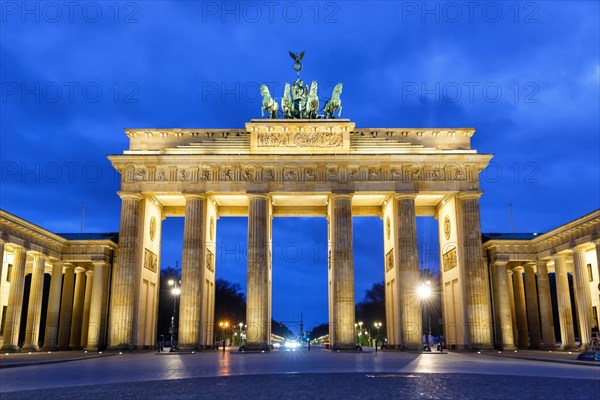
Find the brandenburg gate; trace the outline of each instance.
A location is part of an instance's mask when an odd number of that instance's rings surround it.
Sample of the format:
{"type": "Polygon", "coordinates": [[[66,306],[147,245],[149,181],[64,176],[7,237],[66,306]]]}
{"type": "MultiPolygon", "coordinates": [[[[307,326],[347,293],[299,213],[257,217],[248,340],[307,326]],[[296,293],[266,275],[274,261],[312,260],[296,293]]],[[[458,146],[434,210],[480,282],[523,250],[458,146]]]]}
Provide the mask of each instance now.
{"type": "Polygon", "coordinates": [[[213,345],[216,243],[216,221],[221,216],[248,216],[247,349],[268,350],[270,341],[272,266],[271,256],[272,218],[280,216],[326,216],[328,223],[328,293],[330,341],[333,349],[354,349],[355,313],[352,216],[379,216],[383,221],[385,288],[388,347],[407,349],[422,347],[421,305],[415,293],[419,278],[419,261],[416,226],[416,216],[434,216],[439,222],[439,232],[445,332],[455,332],[447,341],[456,348],[491,348],[493,344],[489,278],[483,255],[480,225],[479,200],[480,195],[479,174],[488,164],[493,155],[477,153],[469,144],[475,129],[357,128],[349,119],[257,119],[246,123],[245,129],[126,129],[131,145],[123,154],[108,156],[121,175],[121,211],[118,255],[114,266],[107,344],[109,348],[143,348],[155,344],[162,220],[172,216],[185,217],[178,348],[201,349],[213,345]]]}

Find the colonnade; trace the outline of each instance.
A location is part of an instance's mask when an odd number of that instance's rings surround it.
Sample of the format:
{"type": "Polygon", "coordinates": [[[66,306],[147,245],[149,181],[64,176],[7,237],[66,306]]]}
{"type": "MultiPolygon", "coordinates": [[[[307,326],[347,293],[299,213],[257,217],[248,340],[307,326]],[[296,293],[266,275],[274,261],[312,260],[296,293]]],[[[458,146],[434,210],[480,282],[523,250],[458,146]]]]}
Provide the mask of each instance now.
{"type": "MultiPolygon", "coordinates": [[[[594,319],[590,286],[594,273],[586,261],[586,252],[593,243],[585,243],[571,249],[564,250],[544,259],[532,261],[512,262],[497,260],[492,263],[493,276],[492,280],[496,323],[496,343],[499,348],[508,349],[522,348],[539,349],[555,349],[559,341],[562,349],[569,350],[577,347],[586,348],[593,325],[597,323],[597,315],[594,319]],[[549,279],[549,266],[554,268],[556,291],[555,295],[558,309],[558,325],[561,329],[556,333],[553,314],[552,297],[549,279]],[[574,320],[578,323],[579,343],[576,343],[574,320]],[[571,276],[573,293],[570,292],[569,275],[571,276]],[[574,307],[576,311],[576,320],[573,314],[574,307]],[[575,304],[570,301],[573,296],[575,304]]],[[[600,264],[600,242],[595,242],[595,250],[599,266],[600,264]]]]}
{"type": "Polygon", "coordinates": [[[106,298],[108,294],[109,269],[106,261],[96,261],[84,263],[72,263],[47,257],[40,252],[29,250],[22,246],[14,243],[0,242],[0,253],[3,261],[12,255],[12,261],[3,264],[7,269],[6,280],[10,282],[7,304],[3,318],[2,334],[3,340],[0,351],[11,352],[22,351],[82,349],[97,350],[105,345],[104,334],[106,327],[106,298]],[[25,335],[22,345],[19,341],[24,298],[26,271],[27,265],[31,265],[31,277],[26,320],[25,335]],[[44,299],[44,277],[47,264],[50,264],[50,289],[47,295],[48,299],[45,325],[41,326],[42,314],[42,303],[44,299]],[[43,344],[40,340],[41,330],[45,330],[43,344]]]}

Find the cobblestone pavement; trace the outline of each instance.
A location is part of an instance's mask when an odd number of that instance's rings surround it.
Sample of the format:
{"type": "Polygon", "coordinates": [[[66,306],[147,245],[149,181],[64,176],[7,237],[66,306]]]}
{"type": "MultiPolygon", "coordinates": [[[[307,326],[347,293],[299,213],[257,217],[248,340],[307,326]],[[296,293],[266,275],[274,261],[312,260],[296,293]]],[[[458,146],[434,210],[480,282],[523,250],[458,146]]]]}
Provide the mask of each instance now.
{"type": "Polygon", "coordinates": [[[0,369],[0,399],[28,399],[165,398],[174,399],[243,397],[253,399],[288,398],[358,398],[362,399],[429,398],[536,398],[545,400],[555,398],[594,398],[600,387],[600,368],[583,365],[572,365],[473,353],[423,354],[390,352],[366,353],[336,353],[323,350],[248,354],[213,352],[160,355],[148,352],[140,352],[62,363],[0,369]]]}
{"type": "Polygon", "coordinates": [[[127,383],[112,385],[99,385],[7,393],[0,394],[0,399],[43,399],[47,400],[72,399],[274,399],[387,399],[472,399],[476,400],[495,399],[591,399],[598,394],[598,383],[592,380],[467,374],[366,374],[362,373],[330,374],[312,374],[252,375],[127,383]]]}

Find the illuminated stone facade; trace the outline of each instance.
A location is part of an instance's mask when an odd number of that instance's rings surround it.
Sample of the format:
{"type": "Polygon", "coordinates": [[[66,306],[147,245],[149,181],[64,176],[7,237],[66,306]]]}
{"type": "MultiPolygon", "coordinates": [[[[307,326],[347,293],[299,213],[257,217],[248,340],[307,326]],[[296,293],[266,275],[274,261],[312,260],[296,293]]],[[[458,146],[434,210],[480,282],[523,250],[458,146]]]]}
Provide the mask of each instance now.
{"type": "Polygon", "coordinates": [[[598,211],[539,237],[515,240],[503,236],[487,237],[482,246],[479,210],[479,175],[493,156],[478,153],[469,146],[474,129],[358,129],[350,120],[251,120],[244,129],[127,129],[130,149],[108,158],[121,175],[121,209],[119,238],[80,238],[58,236],[1,210],[1,259],[2,350],[33,349],[126,349],[151,348],[156,344],[162,221],[173,216],[185,217],[178,335],[180,349],[200,349],[214,346],[216,223],[220,216],[248,216],[247,348],[269,350],[272,297],[272,219],[281,216],[324,216],[328,222],[328,270],[330,343],[333,349],[355,348],[353,216],[376,216],[383,219],[384,275],[388,348],[420,349],[422,345],[422,305],[416,296],[419,274],[416,216],[436,217],[439,226],[440,286],[446,344],[453,349],[533,347],[554,347],[555,339],[548,272],[556,271],[560,326],[565,348],[576,345],[567,274],[572,274],[580,333],[597,324],[599,219],[598,211]],[[25,341],[18,343],[25,275],[32,274],[25,341]],[[40,326],[42,296],[48,296],[46,326],[40,326]],[[52,274],[48,295],[41,291],[44,274],[52,274]],[[39,343],[39,330],[45,331],[44,344],[39,343]]]}

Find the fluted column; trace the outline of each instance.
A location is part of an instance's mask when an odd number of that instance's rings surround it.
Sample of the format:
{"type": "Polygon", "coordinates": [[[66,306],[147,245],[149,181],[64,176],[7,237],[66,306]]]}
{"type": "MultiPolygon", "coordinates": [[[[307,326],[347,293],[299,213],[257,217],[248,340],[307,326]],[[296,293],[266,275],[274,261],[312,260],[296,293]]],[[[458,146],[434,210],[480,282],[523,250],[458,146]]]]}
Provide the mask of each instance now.
{"type": "Polygon", "coordinates": [[[70,335],[69,348],[74,349],[81,349],[81,344],[80,346],[83,317],[84,300],[85,294],[85,269],[81,267],[77,267],[75,270],[75,285],[73,305],[71,329],[70,335]]]}
{"type": "Polygon", "coordinates": [[[416,295],[416,289],[419,283],[419,269],[415,204],[416,194],[394,194],[394,209],[397,214],[395,218],[397,222],[394,245],[397,249],[398,261],[397,277],[398,287],[398,303],[400,330],[400,345],[405,349],[422,349],[422,312],[423,306],[420,299],[416,295]]]}
{"type": "Polygon", "coordinates": [[[570,295],[566,262],[566,255],[560,254],[554,257],[557,296],[559,320],[560,324],[562,348],[567,349],[572,349],[576,348],[575,341],[574,328],[570,295]]]}
{"type": "Polygon", "coordinates": [[[42,254],[36,253],[33,256],[32,276],[30,288],[26,327],[23,349],[35,351],[39,350],[39,335],[43,293],[44,270],[45,264],[45,258],[42,254]]]}
{"type": "Polygon", "coordinates": [[[248,194],[249,204],[248,231],[248,255],[247,288],[247,308],[246,312],[247,328],[247,349],[268,350],[270,341],[269,298],[269,267],[270,263],[269,240],[269,233],[271,221],[271,212],[270,198],[269,194],[248,194]]]}
{"type": "Polygon", "coordinates": [[[23,295],[25,279],[25,270],[27,251],[22,247],[14,245],[14,253],[13,266],[10,279],[11,279],[9,293],[8,304],[6,314],[3,337],[4,339],[1,351],[7,351],[9,352],[18,350],[18,343],[22,309],[23,303],[23,295]]]}
{"type": "Polygon", "coordinates": [[[536,261],[537,275],[537,281],[541,326],[543,344],[543,348],[551,350],[556,348],[556,340],[554,327],[553,314],[547,266],[547,261],[541,260],[536,261]]]}
{"type": "Polygon", "coordinates": [[[202,194],[185,194],[186,202],[184,229],[184,240],[182,258],[182,278],[179,313],[178,349],[196,349],[200,347],[201,330],[202,291],[204,283],[205,231],[206,207],[206,196],[202,194]]]}
{"type": "Polygon", "coordinates": [[[524,271],[522,267],[514,268],[513,275],[513,283],[515,299],[515,309],[517,324],[518,347],[526,349],[529,345],[528,332],[525,297],[522,272],[524,271]]]}
{"type": "Polygon", "coordinates": [[[0,277],[2,277],[2,275],[4,268],[4,259],[5,245],[6,245],[5,241],[1,238],[0,239],[0,277]]]}
{"type": "Polygon", "coordinates": [[[99,350],[101,344],[100,339],[103,315],[103,298],[107,295],[105,285],[106,285],[105,274],[105,261],[94,261],[94,277],[92,286],[90,303],[89,308],[89,315],[87,329],[85,324],[83,328],[87,330],[87,341],[85,346],[85,350],[94,351],[99,350]]]}
{"type": "Polygon", "coordinates": [[[480,192],[472,193],[463,192],[458,197],[460,205],[463,249],[462,253],[465,281],[465,292],[466,320],[471,348],[492,348],[491,325],[491,315],[488,286],[487,272],[483,264],[479,202],[480,192]]]}
{"type": "Polygon", "coordinates": [[[529,264],[524,266],[525,278],[525,286],[526,302],[527,316],[528,330],[530,337],[530,348],[535,349],[539,349],[541,346],[541,333],[538,306],[538,298],[534,266],[529,264]]]}
{"type": "Polygon", "coordinates": [[[81,334],[80,347],[83,348],[87,345],[88,340],[89,320],[90,309],[93,283],[94,279],[94,271],[87,271],[85,275],[86,275],[86,280],[84,300],[83,312],[81,328],[81,334]]]}
{"type": "Polygon", "coordinates": [[[131,349],[134,343],[133,332],[135,300],[135,290],[139,284],[136,280],[140,262],[140,246],[142,246],[142,240],[140,232],[140,220],[143,209],[142,204],[143,197],[137,193],[118,192],[122,200],[120,221],[119,246],[113,275],[110,307],[109,330],[109,349],[131,349]]]}
{"type": "Polygon", "coordinates": [[[511,309],[508,286],[508,276],[506,267],[507,261],[495,261],[492,266],[493,274],[494,272],[493,290],[495,301],[494,301],[498,324],[497,332],[500,334],[499,348],[505,350],[510,350],[515,348],[511,309]]]}
{"type": "Polygon", "coordinates": [[[585,249],[579,248],[575,248],[573,251],[574,273],[574,283],[577,314],[580,331],[581,348],[586,348],[591,334],[591,328],[593,324],[593,318],[591,296],[585,253],[585,249]]]}
{"type": "Polygon", "coordinates": [[[71,264],[66,264],[65,267],[61,301],[59,325],[58,348],[64,350],[69,348],[73,306],[74,285],[75,281],[74,273],[75,267],[71,264]]]}
{"type": "Polygon", "coordinates": [[[515,298],[514,291],[513,278],[514,274],[512,270],[507,270],[508,284],[508,293],[511,312],[511,316],[513,331],[513,341],[516,345],[518,342],[518,333],[515,306],[515,298]]]}
{"type": "Polygon", "coordinates": [[[59,316],[61,300],[62,277],[63,269],[63,263],[61,260],[52,262],[52,267],[50,288],[46,318],[46,323],[43,350],[55,350],[58,344],[59,316]]]}

